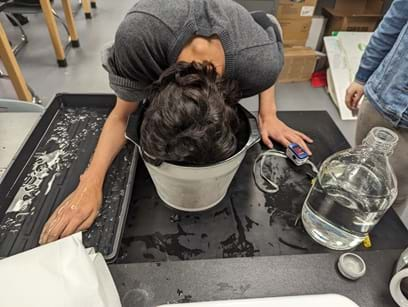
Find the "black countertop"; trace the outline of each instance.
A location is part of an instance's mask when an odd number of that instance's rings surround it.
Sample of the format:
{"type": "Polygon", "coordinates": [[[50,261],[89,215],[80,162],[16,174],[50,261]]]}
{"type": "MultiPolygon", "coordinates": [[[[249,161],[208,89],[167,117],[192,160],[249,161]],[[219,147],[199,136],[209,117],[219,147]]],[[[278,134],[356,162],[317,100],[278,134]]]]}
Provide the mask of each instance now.
{"type": "Polygon", "coordinates": [[[111,265],[110,269],[119,292],[124,307],[146,307],[175,302],[206,301],[227,299],[252,298],[313,294],[337,293],[346,296],[362,307],[395,307],[388,290],[388,285],[394,264],[403,250],[385,250],[360,252],[367,265],[366,275],[357,281],[350,281],[345,279],[337,272],[336,265],[339,254],[335,253],[281,256],[179,261],[156,263],[143,263],[111,265]]]}
{"type": "MultiPolygon", "coordinates": [[[[338,255],[314,243],[305,232],[298,218],[310,184],[306,169],[296,168],[283,159],[274,161],[272,172],[276,173],[281,186],[280,192],[273,195],[264,195],[254,185],[251,172],[254,159],[262,149],[258,146],[249,151],[232,183],[226,198],[216,208],[200,213],[189,214],[177,212],[165,207],[157,195],[143,165],[138,166],[133,196],[117,264],[109,266],[125,306],[154,306],[169,302],[200,301],[224,299],[309,294],[336,293],[346,295],[362,306],[394,306],[388,291],[388,285],[393,265],[402,251],[408,244],[408,232],[393,210],[389,210],[371,234],[373,245],[371,250],[358,249],[367,263],[368,269],[367,276],[356,282],[350,282],[340,277],[335,268],[338,255]]],[[[316,142],[311,147],[314,154],[311,160],[317,165],[332,153],[350,147],[327,113],[313,112],[280,112],[279,117],[292,127],[310,135],[316,142]]]]}

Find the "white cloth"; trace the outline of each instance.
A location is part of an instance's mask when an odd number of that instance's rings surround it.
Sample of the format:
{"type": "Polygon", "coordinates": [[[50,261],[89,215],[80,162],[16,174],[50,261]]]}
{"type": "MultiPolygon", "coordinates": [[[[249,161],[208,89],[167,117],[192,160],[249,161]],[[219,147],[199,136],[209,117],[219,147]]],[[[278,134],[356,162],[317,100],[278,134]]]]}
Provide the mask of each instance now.
{"type": "Polygon", "coordinates": [[[82,243],[82,234],[78,233],[71,236],[43,246],[38,247],[20,254],[0,260],[0,305],[10,307],[113,307],[120,307],[121,305],[118,293],[103,256],[92,249],[85,249],[82,243]]]}

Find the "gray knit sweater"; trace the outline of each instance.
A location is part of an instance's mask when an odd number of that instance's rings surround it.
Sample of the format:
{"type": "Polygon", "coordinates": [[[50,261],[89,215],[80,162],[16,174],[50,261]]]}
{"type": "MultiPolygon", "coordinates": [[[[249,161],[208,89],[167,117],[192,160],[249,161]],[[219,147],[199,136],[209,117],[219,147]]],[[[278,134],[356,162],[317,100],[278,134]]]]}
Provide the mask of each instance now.
{"type": "Polygon", "coordinates": [[[175,62],[185,44],[194,36],[209,36],[216,35],[220,38],[225,54],[225,77],[239,82],[240,87],[244,97],[252,96],[270,87],[275,83],[283,65],[282,45],[277,42],[277,36],[273,28],[257,23],[247,10],[232,0],[140,0],[128,13],[118,28],[113,45],[105,50],[103,56],[103,65],[109,74],[110,85],[114,92],[121,98],[128,101],[139,101],[145,98],[150,84],[157,79],[163,71],[175,62]]]}

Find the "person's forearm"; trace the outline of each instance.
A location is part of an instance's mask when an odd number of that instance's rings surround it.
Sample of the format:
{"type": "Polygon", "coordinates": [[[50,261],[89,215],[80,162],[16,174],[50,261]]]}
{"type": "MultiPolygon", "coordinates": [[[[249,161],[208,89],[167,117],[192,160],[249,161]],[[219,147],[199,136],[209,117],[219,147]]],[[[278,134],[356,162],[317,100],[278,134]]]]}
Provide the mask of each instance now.
{"type": "Polygon", "coordinates": [[[389,10],[385,15],[384,18],[372,36],[368,45],[367,46],[361,61],[360,66],[356,75],[355,78],[360,84],[364,84],[378,67],[394,45],[403,28],[406,24],[408,20],[408,0],[394,0],[389,10]]]}
{"type": "Polygon", "coordinates": [[[111,163],[121,149],[125,143],[125,139],[124,135],[125,131],[125,126],[122,121],[119,120],[113,116],[109,116],[104,126],[90,164],[88,168],[84,173],[85,177],[91,177],[97,184],[102,186],[104,178],[111,163]]]}
{"type": "Polygon", "coordinates": [[[260,116],[264,117],[268,117],[271,116],[276,117],[276,111],[277,113],[275,98],[275,86],[273,86],[259,94],[259,112],[260,116]]]}
{"type": "Polygon", "coordinates": [[[275,87],[273,86],[259,94],[259,119],[258,123],[261,136],[264,143],[269,149],[273,148],[272,139],[287,147],[292,143],[298,143],[310,156],[312,153],[305,142],[310,143],[314,141],[301,132],[289,127],[277,117],[277,111],[275,99],[275,87]]]}
{"type": "Polygon", "coordinates": [[[108,117],[101,132],[99,139],[89,166],[80,179],[90,179],[96,184],[102,187],[105,176],[112,162],[126,142],[125,133],[129,114],[117,111],[118,106],[116,106],[108,117]]]}

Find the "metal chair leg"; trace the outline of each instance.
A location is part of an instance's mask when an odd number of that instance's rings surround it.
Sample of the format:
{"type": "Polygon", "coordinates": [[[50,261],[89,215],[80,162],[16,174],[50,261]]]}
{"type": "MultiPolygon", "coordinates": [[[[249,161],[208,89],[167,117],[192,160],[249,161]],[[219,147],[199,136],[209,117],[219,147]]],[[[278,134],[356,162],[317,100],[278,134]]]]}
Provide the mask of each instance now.
{"type": "MultiPolygon", "coordinates": [[[[27,87],[30,92],[32,96],[32,102],[35,104],[42,104],[42,100],[40,98],[30,86],[26,82],[27,87]]],[[[0,69],[0,79],[5,79],[10,80],[9,76],[0,69]]]]}
{"type": "Polygon", "coordinates": [[[20,42],[13,47],[12,50],[15,55],[17,55],[23,48],[28,42],[28,38],[22,26],[18,20],[19,19],[15,18],[13,14],[4,13],[8,16],[7,17],[11,19],[15,22],[19,29],[21,33],[20,38],[20,42]]]}
{"type": "Polygon", "coordinates": [[[64,47],[64,51],[67,52],[71,47],[75,47],[77,46],[73,46],[72,41],[68,27],[63,18],[62,18],[58,15],[54,9],[52,9],[52,13],[57,21],[62,25],[65,30],[66,34],[67,32],[68,41],[64,47]]]}
{"type": "Polygon", "coordinates": [[[68,27],[65,22],[64,19],[59,16],[54,9],[52,9],[52,13],[58,22],[62,25],[66,32],[69,39],[71,39],[68,27]]]}

